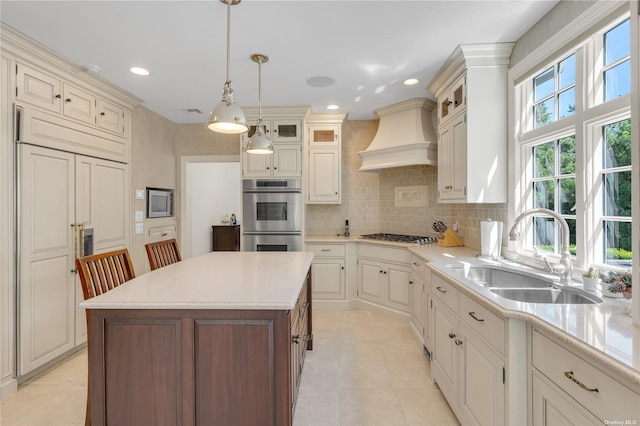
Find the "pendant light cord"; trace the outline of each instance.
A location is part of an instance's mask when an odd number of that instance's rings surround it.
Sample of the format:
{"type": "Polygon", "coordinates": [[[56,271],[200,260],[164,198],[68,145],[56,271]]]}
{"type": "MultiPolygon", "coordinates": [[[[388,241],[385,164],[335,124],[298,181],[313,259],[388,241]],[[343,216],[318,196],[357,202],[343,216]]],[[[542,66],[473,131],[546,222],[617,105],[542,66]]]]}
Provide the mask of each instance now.
{"type": "Polygon", "coordinates": [[[229,1],[227,4],[227,47],[226,68],[226,81],[229,82],[230,68],[230,14],[231,6],[229,1]]]}
{"type": "Polygon", "coordinates": [[[261,69],[262,59],[260,59],[258,60],[259,72],[259,119],[262,120],[261,114],[262,116],[261,97],[261,69]]]}

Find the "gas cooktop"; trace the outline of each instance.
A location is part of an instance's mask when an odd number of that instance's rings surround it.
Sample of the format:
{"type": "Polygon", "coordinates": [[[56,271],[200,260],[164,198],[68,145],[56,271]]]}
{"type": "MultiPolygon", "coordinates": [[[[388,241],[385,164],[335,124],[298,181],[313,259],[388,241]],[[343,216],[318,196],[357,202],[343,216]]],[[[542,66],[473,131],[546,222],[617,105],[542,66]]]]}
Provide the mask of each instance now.
{"type": "Polygon", "coordinates": [[[373,234],[369,234],[361,235],[361,238],[366,239],[378,240],[383,241],[400,242],[409,243],[414,242],[420,244],[429,244],[438,242],[436,237],[415,236],[411,235],[392,234],[386,233],[375,233],[373,234]]]}

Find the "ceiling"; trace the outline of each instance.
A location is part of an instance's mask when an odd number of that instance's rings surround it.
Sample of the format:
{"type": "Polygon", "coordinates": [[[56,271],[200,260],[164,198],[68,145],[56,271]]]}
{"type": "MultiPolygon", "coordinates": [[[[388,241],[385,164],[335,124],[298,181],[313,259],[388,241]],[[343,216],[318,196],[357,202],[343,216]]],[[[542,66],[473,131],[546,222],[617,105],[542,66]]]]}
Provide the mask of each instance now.
{"type": "MultiPolygon", "coordinates": [[[[262,53],[270,58],[262,67],[262,107],[310,105],[314,112],[326,112],[326,105],[337,104],[349,119],[376,119],[375,109],[409,99],[422,97],[435,98],[425,87],[458,44],[516,41],[558,2],[549,0],[485,1],[363,1],[300,1],[245,0],[231,8],[231,52],[230,75],[235,92],[236,103],[243,107],[258,106],[258,65],[249,59],[253,53],[262,53]],[[336,82],[328,87],[311,87],[306,81],[313,77],[329,77],[336,82]],[[402,81],[417,77],[421,82],[414,86],[403,86],[402,81]]],[[[226,72],[226,5],[217,0],[187,1],[1,1],[0,20],[84,68],[99,67],[97,74],[143,100],[144,106],[176,123],[205,123],[212,108],[220,101],[226,72]],[[137,76],[128,71],[135,65],[150,70],[150,76],[137,76]],[[184,109],[199,109],[202,114],[186,113],[184,109]]]]}

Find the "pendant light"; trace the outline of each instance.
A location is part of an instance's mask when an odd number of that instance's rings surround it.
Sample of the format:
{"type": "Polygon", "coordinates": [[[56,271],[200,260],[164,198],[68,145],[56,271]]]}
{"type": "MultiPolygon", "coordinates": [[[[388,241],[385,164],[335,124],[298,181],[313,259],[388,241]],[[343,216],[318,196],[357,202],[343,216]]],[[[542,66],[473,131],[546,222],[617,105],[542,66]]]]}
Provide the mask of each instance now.
{"type": "Polygon", "coordinates": [[[245,151],[250,154],[273,154],[274,152],[273,144],[266,134],[265,126],[262,119],[261,98],[261,64],[268,62],[269,58],[265,55],[259,54],[252,54],[251,59],[258,64],[259,88],[259,115],[255,132],[250,138],[245,151]]]}
{"type": "Polygon", "coordinates": [[[245,116],[240,107],[235,104],[233,90],[229,74],[230,52],[230,6],[239,4],[242,0],[221,0],[219,1],[227,5],[227,47],[226,70],[226,81],[224,85],[222,101],[217,105],[211,114],[207,126],[211,131],[228,134],[238,134],[246,132],[248,129],[245,116]]]}

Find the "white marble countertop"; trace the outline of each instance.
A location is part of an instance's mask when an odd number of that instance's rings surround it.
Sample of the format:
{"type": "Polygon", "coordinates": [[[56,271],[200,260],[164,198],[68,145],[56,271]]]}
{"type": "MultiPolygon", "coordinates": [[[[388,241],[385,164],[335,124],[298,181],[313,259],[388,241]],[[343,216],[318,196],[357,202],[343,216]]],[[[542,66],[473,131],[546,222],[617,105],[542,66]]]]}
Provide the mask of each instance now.
{"type": "MultiPolygon", "coordinates": [[[[619,299],[601,298],[605,301],[600,304],[552,304],[519,302],[498,296],[482,286],[464,278],[451,267],[478,264],[486,261],[472,257],[466,258],[461,256],[456,258],[442,259],[427,263],[428,268],[457,282],[461,292],[481,302],[505,317],[520,318],[556,337],[558,342],[577,351],[587,358],[616,372],[619,376],[638,388],[640,384],[640,327],[632,324],[632,318],[625,313],[625,305],[630,302],[619,299]]],[[[517,269],[527,269],[536,272],[545,272],[519,265],[517,269]]],[[[430,255],[429,259],[438,258],[438,253],[430,255]]]]}
{"type": "Polygon", "coordinates": [[[288,310],[294,307],[313,258],[313,254],[309,252],[213,252],[198,257],[187,259],[139,276],[104,294],[82,302],[80,306],[89,309],[244,309],[267,310],[288,310]]]}

